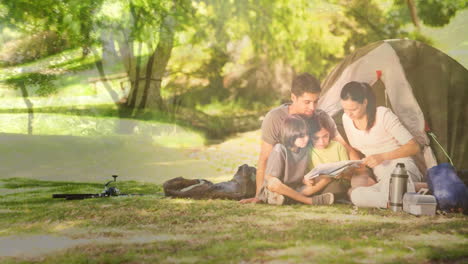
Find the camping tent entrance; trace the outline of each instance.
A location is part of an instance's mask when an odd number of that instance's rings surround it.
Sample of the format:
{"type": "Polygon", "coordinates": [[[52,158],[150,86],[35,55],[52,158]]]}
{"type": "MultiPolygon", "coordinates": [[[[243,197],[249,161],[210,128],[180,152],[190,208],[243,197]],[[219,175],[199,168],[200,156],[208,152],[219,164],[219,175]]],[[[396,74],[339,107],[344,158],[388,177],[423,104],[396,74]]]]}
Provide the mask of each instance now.
{"type": "MultiPolygon", "coordinates": [[[[340,127],[342,113],[339,96],[342,88],[347,82],[354,81],[367,82],[372,86],[377,98],[377,104],[391,108],[401,121],[415,137],[421,146],[427,146],[424,155],[425,164],[429,167],[435,165],[436,160],[430,160],[433,152],[438,163],[449,162],[443,150],[431,139],[426,135],[425,126],[429,126],[452,160],[457,170],[468,170],[468,109],[467,105],[468,95],[468,70],[444,53],[423,43],[411,40],[387,40],[376,42],[357,50],[342,61],[325,79],[322,86],[322,94],[318,107],[330,114],[340,127]],[[377,71],[381,71],[381,77],[378,76],[377,71]]],[[[342,129],[340,133],[345,134],[342,129]]]]}

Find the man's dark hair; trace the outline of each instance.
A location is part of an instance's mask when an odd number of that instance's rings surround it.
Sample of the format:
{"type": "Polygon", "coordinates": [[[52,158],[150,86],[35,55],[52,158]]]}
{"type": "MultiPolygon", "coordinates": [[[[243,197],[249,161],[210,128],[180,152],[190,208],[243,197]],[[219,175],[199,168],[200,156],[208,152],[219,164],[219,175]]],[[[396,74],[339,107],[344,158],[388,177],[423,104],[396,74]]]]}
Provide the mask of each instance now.
{"type": "Polygon", "coordinates": [[[302,73],[294,78],[292,84],[291,90],[292,94],[293,94],[298,97],[303,95],[305,93],[312,93],[316,94],[321,92],[320,83],[315,77],[308,73],[302,73]]]}
{"type": "Polygon", "coordinates": [[[298,138],[304,137],[308,133],[308,129],[306,123],[304,119],[301,115],[295,114],[291,115],[289,115],[284,121],[282,128],[281,138],[281,142],[285,147],[290,148],[294,147],[295,140],[298,138]]]}

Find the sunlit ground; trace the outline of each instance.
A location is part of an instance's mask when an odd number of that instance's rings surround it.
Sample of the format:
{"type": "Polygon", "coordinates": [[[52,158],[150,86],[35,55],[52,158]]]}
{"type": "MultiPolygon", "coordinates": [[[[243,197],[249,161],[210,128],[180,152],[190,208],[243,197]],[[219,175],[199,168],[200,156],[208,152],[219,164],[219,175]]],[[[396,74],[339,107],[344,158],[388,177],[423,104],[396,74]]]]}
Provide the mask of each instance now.
{"type": "Polygon", "coordinates": [[[50,114],[35,114],[31,117],[27,114],[0,114],[0,160],[4,165],[0,167],[0,178],[22,177],[47,180],[99,182],[105,181],[113,174],[120,175],[119,180],[134,180],[146,182],[161,183],[174,177],[201,178],[217,182],[230,179],[240,165],[247,163],[254,166],[258,150],[259,135],[255,132],[248,133],[220,144],[206,146],[204,137],[199,133],[173,124],[169,124],[110,118],[100,118],[50,114]],[[116,132],[124,130],[126,134],[116,132]]]}

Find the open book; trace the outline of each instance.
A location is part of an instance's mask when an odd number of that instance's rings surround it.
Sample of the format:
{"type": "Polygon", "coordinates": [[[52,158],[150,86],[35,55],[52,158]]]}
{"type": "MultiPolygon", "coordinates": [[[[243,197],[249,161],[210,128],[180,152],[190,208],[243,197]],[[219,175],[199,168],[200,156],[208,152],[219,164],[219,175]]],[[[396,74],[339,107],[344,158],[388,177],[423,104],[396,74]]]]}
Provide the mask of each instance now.
{"type": "Polygon", "coordinates": [[[304,176],[304,178],[309,180],[319,176],[320,175],[325,175],[331,177],[335,177],[337,176],[347,168],[350,167],[359,167],[357,166],[363,162],[360,160],[345,160],[347,161],[342,161],[330,163],[321,164],[312,169],[311,171],[304,176]]]}

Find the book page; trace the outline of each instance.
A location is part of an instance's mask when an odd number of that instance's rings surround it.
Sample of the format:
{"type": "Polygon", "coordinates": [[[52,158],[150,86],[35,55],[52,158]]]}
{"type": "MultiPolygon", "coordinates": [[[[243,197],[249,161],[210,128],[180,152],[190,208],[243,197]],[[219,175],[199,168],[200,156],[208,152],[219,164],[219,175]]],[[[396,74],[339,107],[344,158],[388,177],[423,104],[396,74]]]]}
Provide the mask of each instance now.
{"type": "Polygon", "coordinates": [[[335,177],[337,176],[343,171],[350,166],[358,167],[358,165],[362,163],[362,160],[349,160],[345,161],[341,161],[332,163],[327,163],[318,165],[305,175],[304,178],[309,180],[319,176],[320,175],[326,175],[331,177],[335,177]]]}

